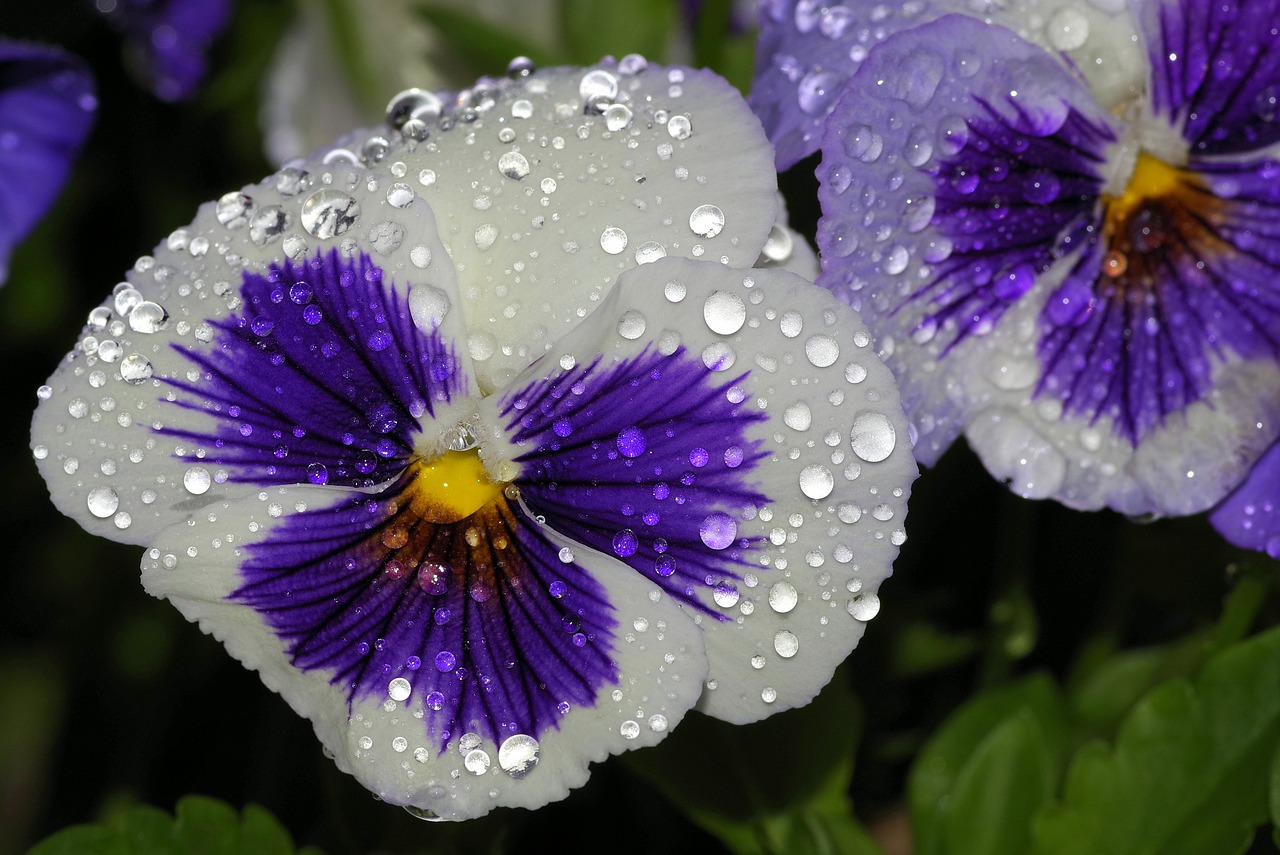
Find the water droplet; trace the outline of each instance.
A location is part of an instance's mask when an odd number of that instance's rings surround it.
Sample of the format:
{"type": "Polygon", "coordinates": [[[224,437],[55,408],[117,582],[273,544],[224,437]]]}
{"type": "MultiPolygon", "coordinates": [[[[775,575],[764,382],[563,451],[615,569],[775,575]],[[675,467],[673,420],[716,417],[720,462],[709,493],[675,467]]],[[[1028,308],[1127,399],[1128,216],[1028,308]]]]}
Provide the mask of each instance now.
{"type": "Polygon", "coordinates": [[[234,191],[221,196],[215,206],[215,215],[219,222],[229,229],[244,227],[248,222],[248,213],[252,207],[252,198],[238,191],[234,191]]]}
{"type": "Polygon", "coordinates": [[[474,233],[474,241],[477,248],[482,251],[488,250],[495,242],[499,234],[499,229],[495,224],[489,223],[478,226],[474,233]]]}
{"type": "Polygon", "coordinates": [[[169,318],[168,314],[163,307],[153,302],[144,300],[133,307],[129,313],[129,326],[133,331],[146,334],[152,334],[158,332],[164,328],[169,318]]]}
{"type": "Polygon", "coordinates": [[[620,254],[626,248],[628,241],[627,233],[620,228],[610,226],[604,229],[601,234],[599,239],[601,248],[607,253],[614,255],[620,254]]]}
{"type": "Polygon", "coordinates": [[[825,334],[816,334],[807,339],[805,345],[806,356],[814,366],[821,368],[831,366],[839,357],[839,346],[835,339],[825,334]]]}
{"type": "Polygon", "coordinates": [[[617,79],[606,70],[596,69],[586,73],[582,78],[579,85],[579,95],[585,101],[590,101],[594,99],[613,99],[617,96],[618,88],[617,79]]]}
{"type": "Polygon", "coordinates": [[[498,762],[501,769],[514,779],[522,778],[531,772],[538,763],[540,755],[540,747],[538,741],[531,736],[524,734],[516,734],[506,739],[499,748],[498,755],[498,762]]]}
{"type": "Polygon", "coordinates": [[[810,407],[804,402],[796,402],[787,408],[784,414],[784,423],[789,427],[798,431],[804,431],[810,428],[812,421],[812,413],[810,407]]]}
{"type": "Polygon", "coordinates": [[[690,215],[689,222],[690,229],[696,234],[705,238],[713,238],[721,232],[725,223],[725,218],[721,209],[714,205],[704,204],[695,208],[690,215]]]}
{"type": "Polygon", "coordinates": [[[624,739],[631,740],[637,738],[640,732],[640,727],[638,723],[632,720],[625,720],[620,727],[620,733],[624,739]]]}
{"type": "Polygon", "coordinates": [[[87,508],[95,517],[106,519],[116,513],[119,505],[119,498],[117,493],[109,487],[98,487],[89,491],[87,498],[87,508]]]}
{"type": "Polygon", "coordinates": [[[625,458],[636,458],[643,454],[647,448],[648,444],[643,430],[636,426],[629,426],[619,432],[616,439],[616,444],[619,451],[625,458]]]}
{"type": "Polygon", "coordinates": [[[631,123],[632,119],[632,111],[626,106],[622,104],[614,104],[607,108],[604,114],[607,129],[615,132],[626,129],[631,123]]]}
{"type": "Polygon", "coordinates": [[[475,749],[468,752],[464,758],[464,766],[468,771],[477,776],[485,774],[488,770],[491,764],[491,760],[487,752],[481,749],[475,749]]]}
{"type": "Polygon", "coordinates": [[[507,151],[499,157],[498,164],[499,171],[509,179],[522,180],[530,174],[530,164],[523,154],[515,151],[507,151]]]}
{"type": "Polygon", "coordinates": [[[1087,18],[1077,10],[1065,6],[1052,16],[1046,27],[1047,39],[1054,48],[1061,51],[1075,50],[1081,47],[1087,42],[1089,35],[1089,23],[1087,18]]]}
{"type": "Polygon", "coordinates": [[[187,469],[183,476],[183,484],[186,490],[194,495],[201,495],[207,492],[210,488],[212,481],[209,469],[198,466],[194,466],[187,469]]]}
{"type": "Polygon", "coordinates": [[[651,263],[665,257],[667,254],[666,248],[660,243],[656,241],[648,241],[641,244],[635,251],[634,257],[637,264],[642,264],[651,263]]]}
{"type": "Polygon", "coordinates": [[[847,604],[847,609],[850,615],[861,621],[869,621],[877,615],[880,609],[880,601],[877,595],[873,593],[864,593],[850,599],[847,604]]]}
{"type": "Polygon", "coordinates": [[[683,300],[686,294],[687,290],[686,286],[681,282],[677,281],[668,281],[664,287],[664,295],[671,303],[677,303],[683,300]]]}
{"type": "Polygon", "coordinates": [[[856,416],[851,431],[851,443],[854,453],[861,459],[867,462],[879,462],[888,458],[895,448],[896,442],[896,432],[888,417],[881,413],[873,411],[865,411],[856,416]]]}
{"type": "Polygon", "coordinates": [[[388,188],[386,196],[387,202],[394,207],[401,209],[408,207],[416,197],[414,190],[406,183],[398,182],[393,184],[388,188]]]}
{"type": "Polygon", "coordinates": [[[781,581],[773,585],[768,595],[768,601],[771,608],[777,613],[788,613],[794,609],[798,601],[798,592],[790,582],[781,581]]]}
{"type": "Polygon", "coordinates": [[[800,80],[797,91],[798,104],[803,112],[811,116],[821,115],[828,110],[841,90],[841,85],[844,81],[843,75],[830,71],[814,71],[807,74],[800,80]]]}
{"type": "Polygon", "coordinates": [[[667,129],[670,136],[675,139],[680,140],[687,140],[692,134],[692,125],[690,119],[684,115],[671,116],[667,123],[667,129]]]}
{"type": "Polygon", "coordinates": [[[829,495],[834,488],[834,477],[831,471],[825,466],[818,464],[811,464],[802,470],[799,477],[799,485],[802,493],[809,498],[817,500],[822,499],[829,495]]]}
{"type": "Polygon", "coordinates": [[[147,358],[137,353],[127,355],[121,362],[120,369],[122,378],[128,383],[138,385],[153,376],[153,367],[147,358]]]}
{"type": "Polygon", "coordinates": [[[704,319],[708,327],[714,332],[721,335],[731,335],[739,331],[746,322],[746,304],[740,296],[733,292],[717,290],[706,299],[703,311],[704,319]]]}
{"type": "Polygon", "coordinates": [[[410,696],[412,689],[410,682],[406,679],[401,677],[397,677],[390,681],[388,685],[388,696],[393,700],[399,702],[407,700],[410,696]]]}
{"type": "Polygon", "coordinates": [[[740,599],[740,595],[737,589],[733,584],[726,581],[721,581],[713,587],[713,600],[720,606],[724,608],[730,608],[736,605],[740,599]]]}
{"type": "Polygon", "coordinates": [[[423,332],[432,332],[439,328],[451,307],[451,301],[448,294],[443,290],[427,284],[418,284],[411,287],[408,298],[408,303],[411,317],[415,326],[423,332]]]}
{"type": "Polygon", "coordinates": [[[737,525],[735,520],[726,513],[716,512],[707,516],[702,522],[699,528],[699,534],[702,541],[709,548],[718,550],[725,549],[733,543],[737,536],[737,525]]]}
{"type": "Polygon", "coordinates": [[[312,193],[303,203],[301,211],[301,222],[306,231],[317,238],[328,239],[343,234],[354,224],[360,213],[360,205],[353,197],[342,191],[330,188],[325,188],[312,193]]]}
{"type": "Polygon", "coordinates": [[[781,658],[788,659],[793,657],[798,653],[799,643],[798,637],[793,633],[787,630],[779,630],[774,637],[774,649],[781,658]]]}
{"type": "Polygon", "coordinates": [[[618,324],[618,332],[621,337],[630,340],[638,339],[644,334],[647,324],[645,316],[637,310],[627,310],[620,318],[618,324]]]}

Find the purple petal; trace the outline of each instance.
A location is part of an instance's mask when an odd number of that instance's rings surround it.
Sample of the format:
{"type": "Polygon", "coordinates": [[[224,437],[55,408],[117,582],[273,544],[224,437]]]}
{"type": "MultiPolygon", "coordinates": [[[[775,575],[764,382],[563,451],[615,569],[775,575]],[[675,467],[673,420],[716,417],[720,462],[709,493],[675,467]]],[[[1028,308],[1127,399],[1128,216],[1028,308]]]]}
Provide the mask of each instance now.
{"type": "Polygon", "coordinates": [[[206,54],[212,43],[230,22],[231,0],[111,0],[105,13],[125,38],[126,50],[135,56],[154,94],[163,101],[180,101],[192,96],[207,73],[206,54]]]}
{"type": "Polygon", "coordinates": [[[1049,55],[1009,31],[960,16],[948,16],[894,36],[872,52],[853,83],[832,114],[824,137],[819,196],[824,211],[818,238],[826,269],[819,281],[860,310],[881,339],[891,339],[896,349],[891,362],[902,383],[908,412],[922,429],[916,455],[931,463],[963,427],[967,402],[955,401],[941,372],[915,369],[922,361],[946,360],[951,349],[973,336],[984,337],[1061,257],[1084,247],[1098,221],[1103,153],[1116,135],[1111,118],[1094,103],[1083,86],[1049,55]]]}
{"type": "Polygon", "coordinates": [[[1159,0],[1140,5],[1141,25],[1151,65],[1150,98],[1154,111],[1177,127],[1196,155],[1233,154],[1254,151],[1280,141],[1280,14],[1280,0],[1258,0],[1205,3],[1194,0],[1159,0]]]}
{"type": "Polygon", "coordinates": [[[93,82],[88,70],[79,59],[52,48],[0,40],[0,285],[7,277],[9,256],[14,246],[21,241],[45,213],[63,186],[72,163],[91,126],[97,105],[93,82]]]}
{"type": "Polygon", "coordinates": [[[727,391],[742,382],[743,375],[719,380],[697,359],[681,349],[666,356],[650,351],[605,369],[597,362],[507,393],[502,411],[512,442],[530,449],[514,459],[524,468],[516,483],[525,502],[555,530],[602,553],[614,555],[681,601],[698,609],[702,605],[687,594],[711,577],[738,580],[751,560],[752,541],[713,530],[725,510],[767,502],[767,498],[751,487],[755,469],[764,455],[760,441],[746,437],[748,426],[765,418],[743,399],[734,404],[727,391]]]}
{"type": "Polygon", "coordinates": [[[749,100],[776,149],[776,166],[781,172],[819,149],[823,125],[849,77],[858,69],[871,46],[899,31],[935,17],[933,3],[885,4],[874,6],[868,3],[833,4],[806,0],[775,0],[762,4],[760,15],[761,31],[757,49],[756,72],[749,100]]]}
{"type": "Polygon", "coordinates": [[[421,422],[468,392],[469,381],[453,347],[436,332],[422,333],[414,324],[405,293],[384,281],[382,270],[365,253],[348,260],[333,250],[301,262],[273,263],[265,274],[247,273],[242,279],[243,310],[216,323],[211,350],[178,347],[202,377],[198,384],[177,378],[168,382],[179,391],[178,405],[208,413],[216,427],[199,431],[169,427],[160,432],[213,450],[197,459],[227,469],[228,480],[268,484],[307,483],[371,487],[391,480],[408,465],[421,422]]]}
{"type": "Polygon", "coordinates": [[[1271,447],[1256,463],[1243,483],[1210,514],[1211,522],[1229,541],[1243,547],[1265,552],[1273,558],[1280,558],[1280,443],[1271,447]]]}
{"type": "Polygon", "coordinates": [[[500,496],[466,518],[450,523],[431,523],[420,515],[418,502],[424,498],[412,470],[377,497],[356,496],[333,507],[293,515],[268,538],[250,546],[242,570],[244,583],[230,598],[256,609],[286,644],[294,666],[304,672],[320,669],[332,683],[344,687],[352,704],[362,698],[408,700],[411,683],[413,700],[427,711],[422,728],[436,755],[468,731],[497,742],[514,732],[541,738],[573,706],[592,705],[604,685],[618,682],[612,653],[617,644],[617,621],[603,589],[580,565],[558,558],[558,549],[520,506],[500,496]]]}

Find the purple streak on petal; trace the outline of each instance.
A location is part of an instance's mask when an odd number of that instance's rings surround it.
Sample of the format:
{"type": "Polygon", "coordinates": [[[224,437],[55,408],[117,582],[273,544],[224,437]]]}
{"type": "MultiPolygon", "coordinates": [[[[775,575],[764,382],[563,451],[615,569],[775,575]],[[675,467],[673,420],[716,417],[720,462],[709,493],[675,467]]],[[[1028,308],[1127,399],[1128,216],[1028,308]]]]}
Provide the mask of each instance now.
{"type": "Polygon", "coordinates": [[[1098,221],[1102,180],[1098,173],[1102,150],[1114,139],[1108,127],[1096,125],[1073,109],[1060,120],[1023,113],[1011,98],[998,110],[975,94],[976,115],[966,116],[963,149],[932,169],[935,184],[932,226],[950,242],[951,254],[933,268],[930,284],[917,292],[916,299],[928,299],[934,306],[923,323],[939,325],[949,321],[955,323],[956,342],[998,320],[1058,258],[1088,244],[1098,221]]]}
{"type": "Polygon", "coordinates": [[[553,529],[575,541],[622,560],[687,605],[722,618],[702,604],[692,591],[725,579],[738,579],[749,562],[752,543],[731,533],[744,510],[767,504],[769,499],[750,485],[750,473],[766,454],[759,441],[746,438],[746,427],[765,418],[731,390],[744,378],[715,383],[709,370],[681,349],[668,356],[647,352],[609,368],[593,362],[504,395],[502,415],[511,418],[506,428],[512,441],[530,449],[516,458],[524,467],[516,482],[523,501],[553,529]]]}
{"type": "Polygon", "coordinates": [[[272,265],[266,274],[246,273],[241,289],[244,306],[239,313],[216,324],[212,350],[175,345],[205,377],[196,383],[176,378],[168,382],[181,392],[177,405],[206,412],[217,421],[208,433],[166,428],[162,432],[201,444],[208,451],[203,460],[229,469],[230,480],[266,484],[322,483],[367,487],[395,479],[409,462],[420,419],[431,415],[437,406],[467,392],[468,380],[458,365],[455,349],[435,331],[425,335],[413,324],[404,292],[383,280],[383,272],[365,253],[348,260],[333,250],[304,261],[272,265]]]}
{"type": "Polygon", "coordinates": [[[248,546],[242,585],[230,598],[258,610],[287,646],[293,664],[303,671],[325,671],[333,684],[347,687],[349,701],[388,698],[391,680],[404,677],[411,685],[411,705],[424,707],[424,733],[442,753],[449,741],[471,731],[498,742],[517,732],[536,736],[555,726],[570,707],[591,706],[601,687],[618,681],[611,651],[616,643],[614,611],[601,585],[581,566],[558,558],[558,548],[518,506],[499,498],[461,521],[441,524],[424,521],[414,510],[413,469],[379,496],[354,496],[329,509],[310,510],[292,516],[263,542],[248,546]]]}
{"type": "Polygon", "coordinates": [[[762,4],[760,12],[761,34],[757,45],[755,78],[748,100],[776,148],[776,167],[783,171],[819,149],[824,123],[850,76],[857,70],[872,47],[900,30],[914,26],[937,16],[936,2],[870,4],[865,2],[832,3],[810,0],[773,0],[762,4]]]}
{"type": "Polygon", "coordinates": [[[125,39],[127,51],[136,56],[154,94],[163,101],[179,101],[192,96],[207,73],[206,53],[214,40],[225,28],[230,18],[231,0],[117,0],[106,15],[125,39]]]}
{"type": "Polygon", "coordinates": [[[7,278],[8,260],[13,247],[28,234],[52,203],[65,182],[72,163],[91,126],[97,106],[92,76],[79,59],[49,47],[0,40],[0,285],[7,278]]]}
{"type": "Polygon", "coordinates": [[[1150,431],[1212,389],[1212,365],[1231,352],[1245,359],[1280,359],[1280,186],[1274,161],[1217,165],[1197,176],[1186,171],[1172,194],[1142,201],[1134,213],[1112,228],[1118,232],[1089,247],[1041,315],[1045,335],[1038,347],[1044,370],[1038,393],[1063,399],[1066,411],[1092,419],[1111,417],[1115,431],[1136,444],[1150,431]],[[1103,272],[1106,251],[1124,263],[1112,276],[1103,272]]]}
{"type": "Polygon", "coordinates": [[[1272,557],[1280,560],[1280,443],[1271,447],[1256,463],[1243,483],[1210,513],[1210,521],[1230,542],[1242,547],[1265,552],[1272,557]]]}
{"type": "Polygon", "coordinates": [[[1150,98],[1156,114],[1169,118],[1192,147],[1193,154],[1233,154],[1254,151],[1280,140],[1280,0],[1225,0],[1211,3],[1200,0],[1160,0],[1142,4],[1139,14],[1152,69],[1150,98]]]}

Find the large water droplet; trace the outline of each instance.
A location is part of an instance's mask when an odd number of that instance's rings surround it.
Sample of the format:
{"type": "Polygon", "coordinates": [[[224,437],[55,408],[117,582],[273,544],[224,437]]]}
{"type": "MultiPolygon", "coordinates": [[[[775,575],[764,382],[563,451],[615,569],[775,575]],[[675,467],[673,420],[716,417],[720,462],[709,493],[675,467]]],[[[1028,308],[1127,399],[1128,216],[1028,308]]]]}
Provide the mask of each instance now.
{"type": "Polygon", "coordinates": [[[825,113],[830,107],[841,90],[841,85],[844,81],[843,75],[830,71],[815,71],[807,74],[800,80],[797,91],[797,98],[801,110],[808,115],[815,116],[825,113]]]}
{"type": "Polygon", "coordinates": [[[721,335],[730,335],[739,331],[746,322],[746,304],[740,296],[728,291],[719,290],[712,293],[704,303],[704,319],[711,330],[721,335]]]}
{"type": "Polygon", "coordinates": [[[856,416],[851,431],[851,443],[854,453],[861,459],[867,462],[879,462],[888,458],[895,448],[896,442],[896,432],[888,417],[877,411],[865,411],[856,416]]]}
{"type": "Polygon", "coordinates": [[[508,178],[515,180],[521,180],[530,174],[530,165],[526,157],[518,151],[507,151],[499,157],[498,164],[499,171],[508,178]]]}
{"type": "Polygon", "coordinates": [[[517,779],[523,778],[537,765],[540,755],[540,747],[538,741],[531,736],[524,734],[516,734],[506,739],[499,748],[498,761],[500,768],[511,777],[517,779]]]}
{"type": "Polygon", "coordinates": [[[705,204],[697,207],[691,213],[689,220],[690,229],[696,234],[705,238],[713,238],[721,232],[725,223],[725,218],[721,209],[714,205],[705,204]]]}
{"type": "Polygon", "coordinates": [[[600,246],[607,253],[614,255],[620,254],[627,247],[628,237],[625,231],[620,228],[610,226],[604,229],[600,236],[600,246]]]}
{"type": "Polygon", "coordinates": [[[342,191],[330,188],[325,188],[312,193],[303,203],[301,211],[301,221],[305,230],[317,238],[326,239],[343,234],[354,224],[360,213],[360,205],[353,197],[342,191]]]}

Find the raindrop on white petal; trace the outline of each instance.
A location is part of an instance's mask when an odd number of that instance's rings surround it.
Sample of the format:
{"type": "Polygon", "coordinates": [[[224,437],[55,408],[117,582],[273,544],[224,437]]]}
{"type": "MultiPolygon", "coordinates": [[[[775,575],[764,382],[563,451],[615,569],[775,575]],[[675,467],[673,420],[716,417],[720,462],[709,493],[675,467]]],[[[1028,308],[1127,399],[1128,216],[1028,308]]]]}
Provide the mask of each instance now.
{"type": "Polygon", "coordinates": [[[880,462],[889,457],[896,445],[896,432],[888,417],[881,413],[873,411],[866,411],[856,416],[851,431],[851,443],[854,453],[865,462],[880,462]]]}
{"type": "Polygon", "coordinates": [[[625,231],[620,228],[610,226],[604,229],[601,234],[599,240],[601,248],[607,253],[614,255],[620,254],[626,248],[628,241],[628,237],[625,231]]]}
{"type": "Polygon", "coordinates": [[[627,310],[620,318],[618,324],[618,334],[627,340],[635,340],[644,334],[647,324],[645,316],[637,310],[627,310]]]}
{"type": "Polygon", "coordinates": [[[353,197],[342,191],[330,188],[326,188],[317,191],[309,196],[303,203],[301,211],[301,222],[306,231],[317,238],[326,239],[343,234],[354,224],[360,213],[360,205],[353,197]]]}
{"type": "Polygon", "coordinates": [[[847,609],[850,615],[861,621],[869,621],[877,615],[880,609],[880,601],[877,595],[873,593],[865,593],[848,600],[847,609]]]}
{"type": "Polygon", "coordinates": [[[740,296],[733,292],[717,290],[706,299],[703,309],[704,319],[711,330],[721,335],[730,335],[739,331],[746,321],[746,304],[740,296]]]}
{"type": "Polygon", "coordinates": [[[781,581],[773,585],[768,595],[768,601],[771,608],[778,613],[787,613],[793,610],[798,601],[798,594],[796,588],[789,582],[781,581]]]}
{"type": "Polygon", "coordinates": [[[798,651],[799,645],[798,637],[793,633],[787,630],[779,630],[774,637],[774,650],[783,658],[791,658],[795,656],[798,651]]]}
{"type": "Polygon", "coordinates": [[[839,346],[835,339],[825,334],[816,334],[807,339],[805,345],[805,355],[813,365],[820,368],[832,365],[839,357],[839,346]]]}
{"type": "Polygon", "coordinates": [[[479,749],[475,749],[468,752],[464,758],[464,766],[468,771],[477,776],[482,775],[488,771],[491,763],[490,757],[486,751],[479,749]]]}
{"type": "Polygon", "coordinates": [[[696,207],[691,213],[689,219],[690,229],[696,234],[705,238],[713,238],[721,232],[725,223],[725,217],[721,209],[715,205],[706,204],[696,207]]]}
{"type": "Polygon", "coordinates": [[[116,492],[108,487],[98,487],[90,491],[87,496],[87,508],[96,517],[104,519],[112,516],[117,511],[119,504],[119,498],[116,492]]]}
{"type": "Polygon", "coordinates": [[[488,250],[494,244],[499,234],[499,228],[490,222],[477,227],[474,233],[474,241],[477,248],[482,251],[488,250]]]}
{"type": "Polygon", "coordinates": [[[388,685],[388,696],[393,700],[399,702],[407,700],[410,696],[412,688],[410,683],[406,678],[398,677],[390,681],[388,685]]]}
{"type": "Polygon", "coordinates": [[[194,495],[200,495],[206,493],[210,488],[212,481],[209,470],[203,467],[195,466],[187,469],[183,476],[183,485],[188,492],[194,495]]]}
{"type": "Polygon", "coordinates": [[[804,467],[799,476],[799,484],[802,493],[809,498],[817,500],[822,499],[829,495],[834,488],[834,477],[831,471],[825,466],[818,464],[814,464],[804,467]]]}
{"type": "Polygon", "coordinates": [[[531,736],[524,734],[516,734],[506,739],[499,748],[498,755],[498,762],[501,769],[514,779],[522,778],[531,772],[538,763],[540,755],[540,747],[538,741],[531,736]]]}
{"type": "Polygon", "coordinates": [[[447,293],[443,290],[427,284],[418,284],[411,287],[408,298],[410,314],[415,326],[423,332],[432,332],[440,326],[451,307],[451,301],[447,293]]]}
{"type": "Polygon", "coordinates": [[[120,370],[122,378],[130,384],[139,384],[150,378],[153,374],[153,368],[149,360],[140,354],[134,353],[128,355],[121,361],[120,370]]]}
{"type": "Polygon", "coordinates": [[[498,167],[500,172],[509,179],[522,180],[530,174],[530,164],[523,154],[513,151],[507,151],[498,159],[498,167]]]}

